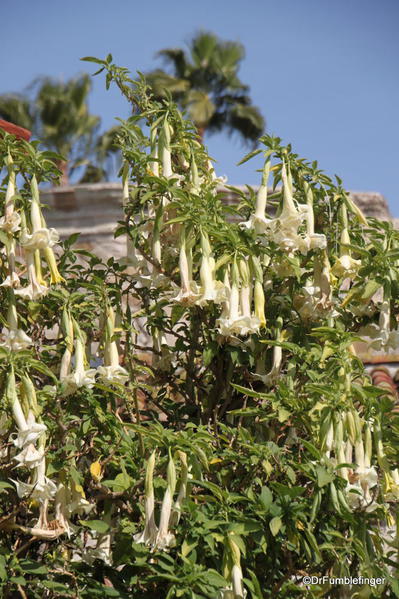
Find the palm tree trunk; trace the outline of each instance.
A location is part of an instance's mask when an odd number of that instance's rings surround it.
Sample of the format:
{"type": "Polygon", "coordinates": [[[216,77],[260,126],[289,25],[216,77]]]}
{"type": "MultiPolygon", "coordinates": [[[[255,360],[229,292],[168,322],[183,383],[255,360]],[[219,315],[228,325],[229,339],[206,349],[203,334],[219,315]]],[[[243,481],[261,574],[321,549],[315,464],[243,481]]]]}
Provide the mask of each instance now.
{"type": "Polygon", "coordinates": [[[206,128],[205,126],[197,126],[197,132],[200,139],[201,144],[203,145],[205,132],[206,128]]]}
{"type": "Polygon", "coordinates": [[[56,164],[57,168],[62,172],[59,184],[61,186],[65,186],[69,185],[68,166],[68,162],[64,161],[57,161],[56,164]]]}

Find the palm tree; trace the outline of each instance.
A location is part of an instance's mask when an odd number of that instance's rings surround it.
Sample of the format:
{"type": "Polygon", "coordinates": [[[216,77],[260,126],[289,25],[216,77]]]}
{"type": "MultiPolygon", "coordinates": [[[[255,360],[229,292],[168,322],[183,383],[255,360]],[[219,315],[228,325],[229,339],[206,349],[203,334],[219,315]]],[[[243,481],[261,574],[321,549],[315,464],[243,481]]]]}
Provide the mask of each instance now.
{"type": "Polygon", "coordinates": [[[86,73],[63,83],[47,77],[39,79],[35,106],[37,113],[37,127],[35,132],[38,138],[42,140],[46,147],[64,156],[66,160],[58,163],[63,174],[61,181],[65,185],[68,181],[68,174],[76,167],[87,162],[89,156],[93,150],[94,137],[100,123],[100,118],[90,114],[87,101],[91,86],[91,79],[86,73]]]}
{"type": "Polygon", "coordinates": [[[31,104],[28,98],[27,98],[21,94],[4,94],[0,96],[0,118],[1,118],[20,127],[30,130],[32,129],[34,122],[34,117],[31,104]]]}
{"type": "Polygon", "coordinates": [[[160,99],[166,97],[169,92],[173,99],[187,110],[197,128],[199,136],[203,139],[205,131],[212,133],[226,128],[229,133],[237,132],[247,141],[256,141],[265,129],[265,122],[260,112],[252,103],[248,93],[250,88],[241,82],[237,74],[245,52],[241,43],[220,40],[215,34],[200,31],[192,40],[189,47],[189,55],[181,48],[167,48],[157,53],[172,67],[172,74],[158,69],[147,74],[147,80],[155,96],[160,99]]]}
{"type": "Polygon", "coordinates": [[[94,137],[100,123],[100,118],[89,113],[87,100],[91,87],[91,79],[86,73],[63,83],[48,77],[38,78],[29,88],[37,90],[33,101],[21,94],[5,94],[0,96],[0,117],[12,122],[17,125],[30,129],[35,137],[41,140],[46,149],[52,150],[62,155],[64,159],[59,161],[58,165],[62,173],[61,184],[67,184],[69,180],[69,174],[78,166],[86,163],[93,150],[94,144],[94,137]]]}

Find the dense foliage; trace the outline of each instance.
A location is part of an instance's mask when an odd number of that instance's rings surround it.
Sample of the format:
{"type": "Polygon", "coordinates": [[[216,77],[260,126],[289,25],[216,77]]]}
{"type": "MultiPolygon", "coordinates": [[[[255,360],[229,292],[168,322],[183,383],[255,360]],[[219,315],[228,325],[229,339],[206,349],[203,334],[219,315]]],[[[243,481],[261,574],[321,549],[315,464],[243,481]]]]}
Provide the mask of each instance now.
{"type": "Polygon", "coordinates": [[[237,192],[240,203],[226,206],[213,166],[191,123],[184,120],[172,102],[152,99],[143,80],[133,83],[125,69],[114,66],[110,55],[105,62],[92,58],[134,105],[137,114],[121,124],[118,140],[123,156],[122,180],[125,216],[115,234],[127,236],[127,257],[122,263],[110,258],[105,264],[85,250],[73,249],[76,235],[61,244],[56,231],[47,227],[38,195],[38,183],[56,178],[55,156],[5,134],[0,141],[4,179],[1,194],[1,312],[0,379],[2,399],[0,417],[0,584],[4,598],[114,597],[143,599],[190,598],[399,597],[397,577],[398,421],[391,395],[373,386],[352,344],[361,337],[384,352],[397,345],[399,235],[389,224],[365,219],[342,186],[273,136],[260,139],[265,162],[259,191],[237,192]],[[334,586],[329,577],[360,576],[385,579],[380,585],[334,586]],[[303,576],[326,576],[327,582],[305,585],[303,576]]]}

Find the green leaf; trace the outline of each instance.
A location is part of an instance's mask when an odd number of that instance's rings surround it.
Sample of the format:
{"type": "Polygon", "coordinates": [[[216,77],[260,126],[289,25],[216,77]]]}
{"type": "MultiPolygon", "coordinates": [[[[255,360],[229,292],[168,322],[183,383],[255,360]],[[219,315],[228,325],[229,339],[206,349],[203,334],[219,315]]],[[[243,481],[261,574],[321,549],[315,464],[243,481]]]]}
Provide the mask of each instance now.
{"type": "Polygon", "coordinates": [[[101,534],[102,534],[106,533],[109,529],[109,524],[101,520],[79,520],[79,523],[83,526],[87,527],[101,534]]]}
{"type": "Polygon", "coordinates": [[[0,554],[0,580],[4,581],[7,579],[6,560],[4,556],[0,554]]]}
{"type": "Polygon", "coordinates": [[[79,60],[90,62],[92,62],[98,64],[106,65],[106,61],[99,59],[95,57],[87,56],[88,57],[83,57],[79,60]]]}
{"type": "Polygon", "coordinates": [[[319,487],[323,487],[328,484],[334,479],[334,475],[326,470],[325,468],[321,466],[317,466],[316,469],[317,478],[317,482],[319,487]]]}
{"type": "Polygon", "coordinates": [[[55,581],[49,580],[44,580],[40,582],[45,588],[53,590],[54,592],[61,593],[64,595],[68,596],[72,596],[74,595],[74,591],[72,590],[67,586],[61,583],[55,581]]]}
{"type": "Polygon", "coordinates": [[[263,486],[261,490],[261,492],[258,498],[265,510],[268,511],[273,501],[273,497],[272,493],[268,487],[264,486],[263,486]]]}
{"type": "Polygon", "coordinates": [[[219,588],[223,587],[226,585],[226,581],[223,576],[213,569],[210,569],[206,571],[204,578],[212,585],[219,588]]]}
{"type": "Polygon", "coordinates": [[[46,567],[37,562],[30,560],[21,560],[19,563],[20,568],[24,571],[33,573],[38,574],[47,574],[48,570],[46,567]]]}
{"type": "Polygon", "coordinates": [[[249,153],[240,160],[237,164],[238,167],[251,159],[263,151],[262,149],[256,149],[249,153]]]}
{"type": "Polygon", "coordinates": [[[282,525],[282,521],[280,517],[278,516],[276,516],[270,521],[269,526],[273,536],[276,536],[280,530],[282,525]]]}

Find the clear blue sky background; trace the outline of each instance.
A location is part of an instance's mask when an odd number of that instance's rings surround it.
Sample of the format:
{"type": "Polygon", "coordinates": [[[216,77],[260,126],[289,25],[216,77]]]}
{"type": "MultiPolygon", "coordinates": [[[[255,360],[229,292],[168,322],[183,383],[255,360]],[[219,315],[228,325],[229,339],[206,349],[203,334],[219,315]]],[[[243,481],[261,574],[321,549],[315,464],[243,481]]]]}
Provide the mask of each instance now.
{"type": "MultiPolygon", "coordinates": [[[[199,28],[211,30],[223,38],[242,42],[247,50],[240,72],[241,80],[250,86],[253,100],[266,117],[268,132],[278,135],[304,157],[318,160],[320,167],[330,174],[339,173],[348,189],[378,191],[386,196],[393,214],[399,217],[398,120],[399,98],[398,64],[399,52],[399,0],[200,0],[139,1],[135,0],[69,0],[65,2],[58,0],[1,0],[0,73],[0,93],[23,90],[37,75],[50,75],[64,80],[84,70],[94,71],[88,63],[81,63],[79,59],[87,55],[102,57],[111,51],[117,64],[136,70],[146,71],[161,65],[154,55],[160,48],[184,45],[199,28]]],[[[235,166],[246,150],[238,140],[221,134],[206,139],[210,152],[218,161],[217,173],[227,175],[231,184],[258,183],[260,163],[256,160],[240,167],[235,166]]],[[[91,112],[101,116],[103,129],[110,127],[117,116],[127,117],[127,106],[116,90],[105,91],[103,77],[96,77],[90,101],[91,112]]]]}

